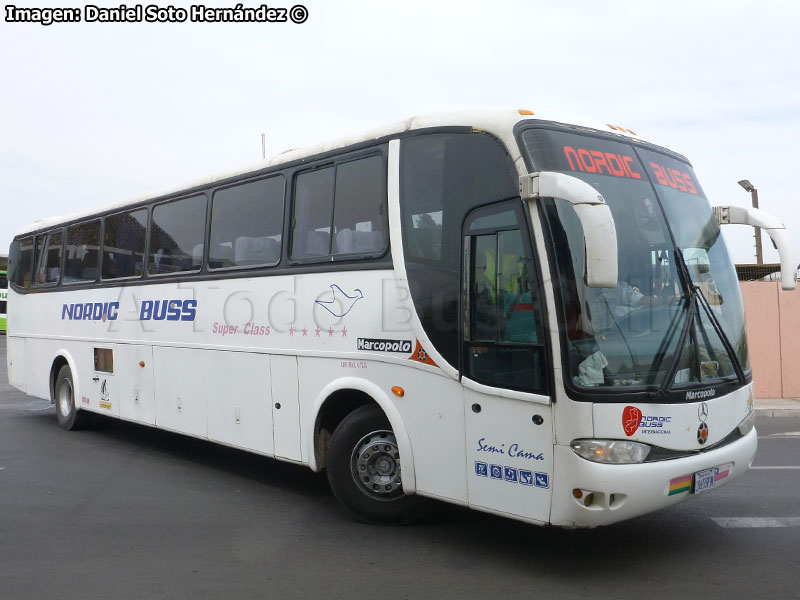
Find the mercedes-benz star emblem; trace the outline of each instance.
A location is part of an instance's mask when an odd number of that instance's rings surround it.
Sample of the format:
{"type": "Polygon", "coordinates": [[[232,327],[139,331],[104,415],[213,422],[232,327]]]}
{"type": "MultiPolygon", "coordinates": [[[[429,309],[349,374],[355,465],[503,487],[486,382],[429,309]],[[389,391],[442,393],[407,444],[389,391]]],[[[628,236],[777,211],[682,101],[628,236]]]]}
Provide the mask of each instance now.
{"type": "Polygon", "coordinates": [[[698,409],[698,417],[701,422],[707,421],[708,413],[708,406],[706,402],[702,402],[698,409]]]}

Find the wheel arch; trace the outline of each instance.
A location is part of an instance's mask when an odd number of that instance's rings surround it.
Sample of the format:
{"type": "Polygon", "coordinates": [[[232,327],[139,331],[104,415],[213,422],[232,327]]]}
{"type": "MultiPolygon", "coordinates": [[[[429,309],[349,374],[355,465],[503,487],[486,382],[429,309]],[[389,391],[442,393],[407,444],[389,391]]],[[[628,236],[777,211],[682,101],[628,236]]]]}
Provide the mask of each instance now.
{"type": "Polygon", "coordinates": [[[381,409],[387,418],[397,440],[401,458],[401,466],[403,473],[403,487],[406,493],[416,492],[414,463],[412,446],[403,420],[395,405],[387,394],[377,385],[369,381],[353,377],[344,377],[331,382],[322,389],[315,399],[312,412],[314,426],[307,442],[307,454],[310,468],[317,472],[324,469],[329,437],[333,432],[322,427],[336,425],[355,409],[366,404],[373,403],[381,409]]]}
{"type": "Polygon", "coordinates": [[[69,352],[64,349],[61,349],[56,352],[51,364],[49,379],[49,387],[51,404],[55,402],[55,385],[58,374],[63,366],[69,366],[72,376],[73,385],[76,402],[75,408],[80,410],[78,399],[80,396],[79,391],[80,387],[79,380],[79,375],[75,365],[75,361],[69,352]]]}

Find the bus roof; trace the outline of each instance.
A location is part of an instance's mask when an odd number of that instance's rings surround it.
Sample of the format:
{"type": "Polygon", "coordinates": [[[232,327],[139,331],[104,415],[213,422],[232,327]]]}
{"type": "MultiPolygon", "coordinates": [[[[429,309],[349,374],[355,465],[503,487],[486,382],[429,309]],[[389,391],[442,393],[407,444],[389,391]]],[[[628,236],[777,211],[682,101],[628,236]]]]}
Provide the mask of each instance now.
{"type": "Polygon", "coordinates": [[[126,200],[111,203],[91,209],[60,216],[38,220],[18,230],[15,236],[56,226],[61,223],[70,222],[97,214],[111,211],[157,198],[208,185],[244,174],[302,160],[342,148],[415,130],[442,127],[468,127],[493,134],[504,142],[511,152],[511,156],[515,163],[521,160],[512,132],[514,125],[523,120],[548,122],[584,128],[591,130],[651,143],[632,130],[614,125],[580,118],[565,119],[563,115],[554,115],[546,112],[511,109],[494,109],[490,110],[475,110],[439,113],[414,117],[398,122],[327,142],[299,149],[291,149],[243,167],[156,191],[126,200]]]}

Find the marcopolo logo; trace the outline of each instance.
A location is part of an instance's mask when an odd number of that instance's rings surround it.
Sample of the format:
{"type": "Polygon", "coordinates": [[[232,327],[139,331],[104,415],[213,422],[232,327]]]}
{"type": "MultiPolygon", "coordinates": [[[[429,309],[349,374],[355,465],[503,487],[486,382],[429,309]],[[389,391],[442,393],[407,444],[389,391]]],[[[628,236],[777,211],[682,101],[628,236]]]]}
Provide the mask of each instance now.
{"type": "Polygon", "coordinates": [[[358,338],[357,343],[357,349],[360,350],[392,352],[411,354],[413,347],[411,341],[405,340],[371,339],[365,338],[358,338]]]}
{"type": "Polygon", "coordinates": [[[692,390],[686,392],[686,400],[703,400],[715,397],[715,389],[710,389],[695,391],[690,391],[692,390]]]}
{"type": "Polygon", "coordinates": [[[87,320],[96,321],[117,320],[119,313],[119,302],[108,302],[102,303],[98,302],[90,303],[74,303],[62,305],[62,320],[87,320]]]}

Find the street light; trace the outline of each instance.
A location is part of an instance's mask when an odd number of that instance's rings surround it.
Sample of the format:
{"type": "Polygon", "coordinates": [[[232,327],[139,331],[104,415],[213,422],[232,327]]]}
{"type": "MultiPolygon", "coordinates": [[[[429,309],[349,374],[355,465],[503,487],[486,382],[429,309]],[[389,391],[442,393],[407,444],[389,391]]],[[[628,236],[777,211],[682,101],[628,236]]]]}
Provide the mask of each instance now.
{"type": "MultiPolygon", "coordinates": [[[[737,182],[739,185],[751,194],[752,206],[757,209],[758,207],[758,198],[757,189],[748,179],[744,179],[737,182]]],[[[757,264],[759,265],[763,264],[761,241],[761,230],[759,227],[755,227],[755,234],[756,256],[757,264]]]]}

